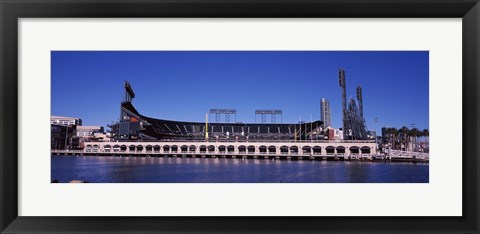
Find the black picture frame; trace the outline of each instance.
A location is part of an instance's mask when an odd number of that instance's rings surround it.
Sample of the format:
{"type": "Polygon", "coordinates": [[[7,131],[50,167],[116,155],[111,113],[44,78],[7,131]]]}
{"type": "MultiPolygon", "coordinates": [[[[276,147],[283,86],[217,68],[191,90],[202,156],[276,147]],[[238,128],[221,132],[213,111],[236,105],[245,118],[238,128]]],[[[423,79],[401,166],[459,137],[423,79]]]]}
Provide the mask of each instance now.
{"type": "Polygon", "coordinates": [[[0,0],[1,27],[0,72],[0,219],[0,233],[164,233],[336,233],[340,232],[423,233],[479,233],[479,227],[479,162],[478,158],[479,138],[478,114],[479,110],[480,6],[477,0],[296,0],[229,0],[225,1],[209,0],[145,0],[141,1],[129,0],[114,1],[102,0],[98,1],[88,0],[0,0]],[[257,17],[263,18],[318,17],[350,18],[355,17],[390,18],[462,18],[462,48],[463,52],[462,105],[463,154],[462,163],[463,217],[30,217],[18,216],[18,147],[18,41],[18,18],[64,18],[85,17],[91,18],[120,17],[257,17]]]}

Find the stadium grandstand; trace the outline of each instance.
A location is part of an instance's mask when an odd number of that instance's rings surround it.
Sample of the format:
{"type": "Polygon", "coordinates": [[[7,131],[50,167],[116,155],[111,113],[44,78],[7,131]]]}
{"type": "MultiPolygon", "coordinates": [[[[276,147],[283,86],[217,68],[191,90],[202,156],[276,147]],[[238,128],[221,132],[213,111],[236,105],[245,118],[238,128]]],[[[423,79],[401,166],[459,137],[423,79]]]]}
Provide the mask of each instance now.
{"type": "Polygon", "coordinates": [[[167,120],[153,118],[142,115],[138,112],[132,103],[135,93],[127,80],[125,83],[125,96],[121,104],[120,122],[108,126],[112,129],[114,139],[120,141],[130,141],[134,140],[141,141],[184,141],[182,140],[193,141],[217,140],[226,141],[248,141],[296,140],[323,139],[323,121],[317,121],[286,124],[282,123],[220,123],[190,122],[167,120]]]}

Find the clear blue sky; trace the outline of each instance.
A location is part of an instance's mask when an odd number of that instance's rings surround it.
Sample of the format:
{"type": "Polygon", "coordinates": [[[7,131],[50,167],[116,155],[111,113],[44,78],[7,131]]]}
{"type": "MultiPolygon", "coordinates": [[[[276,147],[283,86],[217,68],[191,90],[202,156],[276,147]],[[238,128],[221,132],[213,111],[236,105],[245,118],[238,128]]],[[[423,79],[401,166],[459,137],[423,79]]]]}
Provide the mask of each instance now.
{"type": "Polygon", "coordinates": [[[332,125],[336,128],[341,127],[341,90],[338,84],[338,69],[343,68],[346,72],[347,86],[347,98],[356,98],[355,88],[359,84],[363,87],[364,113],[368,128],[380,130],[382,126],[398,127],[415,125],[419,129],[428,128],[429,112],[429,51],[387,51],[383,52],[347,51],[341,52],[307,51],[145,51],[52,51],[52,115],[56,115],[82,118],[84,125],[106,125],[119,118],[120,103],[123,97],[123,81],[129,81],[137,95],[133,102],[138,111],[144,115],[156,118],[187,121],[204,121],[209,108],[232,108],[237,109],[237,122],[255,122],[255,109],[283,109],[283,123],[298,122],[300,118],[307,121],[320,119],[320,98],[329,98],[332,111],[332,125]],[[374,123],[374,118],[378,118],[378,123],[374,123]]]}

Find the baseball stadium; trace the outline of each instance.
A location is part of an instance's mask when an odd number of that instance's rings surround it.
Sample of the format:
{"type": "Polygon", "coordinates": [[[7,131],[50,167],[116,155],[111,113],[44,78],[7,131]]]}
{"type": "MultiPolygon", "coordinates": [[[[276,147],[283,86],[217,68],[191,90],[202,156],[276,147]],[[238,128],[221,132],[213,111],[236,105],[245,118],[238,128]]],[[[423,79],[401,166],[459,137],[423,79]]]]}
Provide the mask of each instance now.
{"type": "MultiPolygon", "coordinates": [[[[229,114],[237,114],[235,109],[211,109],[210,113],[216,115],[215,122],[209,123],[207,114],[204,122],[192,122],[169,120],[154,118],[142,115],[135,107],[133,103],[135,93],[130,83],[125,80],[124,87],[124,97],[120,105],[120,119],[117,123],[110,125],[113,142],[85,142],[84,154],[104,154],[117,156],[130,155],[177,157],[223,157],[308,159],[315,160],[338,160],[367,157],[372,157],[376,151],[376,142],[367,136],[363,114],[362,94],[360,85],[357,89],[358,107],[356,100],[350,99],[347,107],[345,72],[340,68],[338,75],[343,97],[343,135],[334,134],[336,130],[330,127],[329,123],[319,120],[309,122],[289,123],[274,123],[276,116],[282,114],[282,110],[257,110],[256,114],[262,115],[262,123],[243,123],[239,122],[229,123],[229,114]],[[228,115],[225,122],[218,122],[220,114],[228,115]],[[272,122],[267,124],[265,120],[267,115],[271,116],[272,122]]],[[[322,120],[330,121],[330,105],[324,105],[322,100],[322,120]]]]}

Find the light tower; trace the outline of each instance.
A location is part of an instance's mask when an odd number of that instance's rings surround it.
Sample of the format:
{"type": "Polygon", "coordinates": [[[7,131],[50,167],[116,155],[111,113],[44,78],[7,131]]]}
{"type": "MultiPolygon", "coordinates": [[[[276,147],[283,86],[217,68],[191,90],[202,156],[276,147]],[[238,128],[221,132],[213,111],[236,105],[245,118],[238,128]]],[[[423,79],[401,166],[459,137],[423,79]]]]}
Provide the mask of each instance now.
{"type": "Polygon", "coordinates": [[[209,136],[208,133],[208,116],[209,116],[207,112],[206,116],[205,129],[205,141],[208,141],[209,136]]]}
{"type": "Polygon", "coordinates": [[[129,82],[125,80],[124,85],[124,89],[125,91],[124,95],[124,99],[120,106],[120,121],[127,120],[125,119],[129,118],[129,114],[124,111],[122,107],[122,104],[125,103],[131,103],[134,97],[135,97],[135,93],[132,88],[129,82]]]}
{"type": "Polygon", "coordinates": [[[359,103],[359,112],[361,113],[359,113],[362,118],[363,118],[363,103],[362,88],[361,86],[357,86],[356,93],[357,91],[357,99],[359,103]]]}
{"type": "Polygon", "coordinates": [[[343,125],[344,139],[348,139],[347,134],[348,136],[349,132],[346,125],[347,110],[346,91],[346,85],[345,72],[341,67],[339,70],[338,76],[339,74],[339,85],[342,89],[342,121],[343,125]]]}

